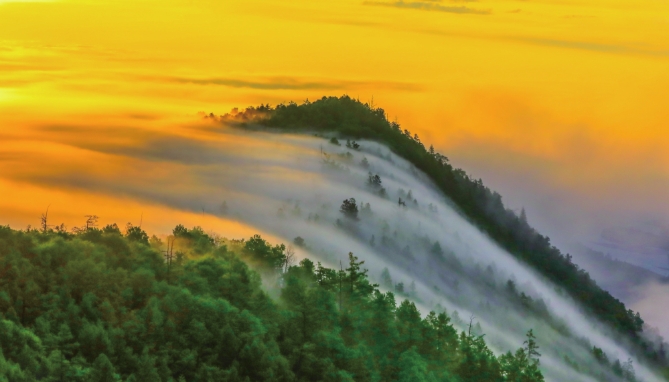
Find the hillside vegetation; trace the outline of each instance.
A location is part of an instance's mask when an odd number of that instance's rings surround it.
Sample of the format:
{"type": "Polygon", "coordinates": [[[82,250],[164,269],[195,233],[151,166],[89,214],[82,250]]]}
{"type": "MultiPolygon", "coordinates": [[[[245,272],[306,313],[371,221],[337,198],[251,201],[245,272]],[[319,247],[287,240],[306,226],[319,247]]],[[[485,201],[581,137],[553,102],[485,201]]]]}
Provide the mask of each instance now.
{"type": "Polygon", "coordinates": [[[348,267],[340,270],[327,269],[306,259],[294,266],[284,245],[271,245],[257,235],[247,240],[218,242],[198,228],[176,227],[166,243],[136,227],[129,227],[124,234],[113,224],[101,229],[90,227],[69,233],[61,229],[19,231],[0,226],[0,381],[440,381],[543,381],[533,334],[529,330],[526,342],[515,352],[496,357],[486,345],[483,335],[455,331],[446,312],[432,312],[422,318],[414,303],[405,300],[398,305],[392,293],[381,293],[368,279],[362,261],[350,253],[348,267]],[[261,273],[267,289],[261,288],[261,273]]]}
{"type": "Polygon", "coordinates": [[[251,127],[258,124],[285,131],[335,135],[346,138],[375,140],[382,143],[425,173],[444,194],[454,202],[463,214],[510,253],[539,272],[557,285],[563,288],[591,314],[636,344],[637,350],[658,365],[667,367],[666,353],[643,339],[642,334],[644,322],[640,315],[625,307],[623,303],[598,286],[588,273],[572,261],[572,257],[552,245],[549,238],[541,234],[531,227],[523,214],[519,216],[513,211],[505,207],[499,194],[486,187],[481,180],[470,177],[465,171],[453,167],[445,156],[435,151],[433,147],[426,148],[417,135],[388,120],[384,110],[345,96],[339,97],[326,97],[314,102],[280,104],[275,107],[264,105],[248,108],[243,112],[220,117],[225,122],[238,122],[242,125],[251,127]]]}

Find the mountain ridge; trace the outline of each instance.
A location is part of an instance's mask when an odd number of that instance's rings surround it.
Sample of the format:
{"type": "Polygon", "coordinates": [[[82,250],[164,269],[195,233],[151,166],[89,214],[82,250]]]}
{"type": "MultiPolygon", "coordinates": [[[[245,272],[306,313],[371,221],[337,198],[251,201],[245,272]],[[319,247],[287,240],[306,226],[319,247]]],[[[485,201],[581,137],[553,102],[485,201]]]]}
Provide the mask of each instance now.
{"type": "Polygon", "coordinates": [[[465,171],[453,167],[446,156],[434,151],[434,147],[426,148],[417,135],[401,127],[398,123],[388,121],[384,110],[345,96],[339,97],[325,97],[313,102],[279,104],[275,107],[264,105],[221,116],[218,120],[228,123],[232,122],[244,127],[263,126],[286,132],[336,134],[341,138],[370,139],[386,144],[389,148],[427,174],[442,192],[453,201],[466,217],[512,254],[538,271],[550,280],[564,287],[570,295],[595,316],[635,342],[649,360],[657,360],[660,354],[642,338],[643,320],[639,314],[627,309],[623,303],[604,290],[582,269],[572,261],[571,255],[563,253],[550,243],[550,239],[534,230],[522,216],[504,207],[501,195],[487,188],[480,179],[473,179],[465,171]]]}

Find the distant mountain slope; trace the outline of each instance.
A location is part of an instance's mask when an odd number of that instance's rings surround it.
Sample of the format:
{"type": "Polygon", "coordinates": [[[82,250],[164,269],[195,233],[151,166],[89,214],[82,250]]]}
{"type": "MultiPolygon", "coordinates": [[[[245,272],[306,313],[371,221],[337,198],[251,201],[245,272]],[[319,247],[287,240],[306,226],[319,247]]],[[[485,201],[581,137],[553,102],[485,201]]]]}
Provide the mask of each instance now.
{"type": "Polygon", "coordinates": [[[584,246],[573,250],[575,257],[584,269],[588,271],[601,287],[610,292],[629,305],[635,300],[634,289],[644,285],[650,282],[662,283],[669,282],[669,279],[647,269],[622,261],[616,259],[603,253],[584,246]]]}
{"type": "Polygon", "coordinates": [[[615,258],[629,262],[634,262],[641,264],[658,273],[666,275],[669,270],[669,228],[661,222],[657,221],[644,221],[628,226],[624,226],[610,227],[602,231],[598,239],[587,244],[597,251],[605,252],[615,258]]]}
{"type": "Polygon", "coordinates": [[[564,254],[550,243],[550,239],[534,230],[523,217],[504,207],[501,195],[487,188],[480,179],[473,179],[465,171],[453,167],[445,156],[434,151],[433,147],[426,148],[418,136],[388,120],[383,109],[371,107],[347,96],[337,97],[326,97],[314,102],[281,104],[274,108],[267,105],[248,109],[241,113],[225,115],[222,120],[257,124],[286,131],[331,134],[358,139],[364,138],[381,142],[429,176],[442,192],[454,202],[463,214],[504,248],[519,259],[530,265],[550,280],[561,286],[595,316],[605,322],[636,343],[645,353],[648,359],[659,360],[658,351],[642,339],[643,321],[639,314],[627,309],[624,304],[600,287],[586,272],[573,262],[569,254],[564,254]]]}

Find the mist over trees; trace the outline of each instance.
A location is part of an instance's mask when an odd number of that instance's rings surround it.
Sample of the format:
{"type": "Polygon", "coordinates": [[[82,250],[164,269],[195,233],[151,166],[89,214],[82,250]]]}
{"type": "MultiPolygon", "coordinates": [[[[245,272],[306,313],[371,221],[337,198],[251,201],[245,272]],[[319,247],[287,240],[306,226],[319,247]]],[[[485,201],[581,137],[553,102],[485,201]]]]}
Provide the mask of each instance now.
{"type": "Polygon", "coordinates": [[[49,229],[19,231],[0,226],[0,380],[11,381],[448,381],[543,381],[532,330],[516,351],[496,357],[486,344],[482,334],[471,331],[457,333],[445,311],[421,315],[414,303],[404,299],[398,306],[392,292],[381,292],[369,279],[362,260],[350,253],[347,268],[330,269],[306,259],[286,267],[290,253],[283,244],[272,245],[256,234],[248,240],[216,240],[199,228],[175,227],[166,247],[155,235],[148,242],[148,234],[138,227],[128,227],[124,236],[115,224],[99,229],[93,226],[73,234],[49,229]],[[170,261],[174,245],[180,260],[170,261]],[[267,289],[261,288],[261,277],[271,286],[267,289]]]}
{"type": "Polygon", "coordinates": [[[350,198],[343,201],[340,208],[340,212],[347,218],[353,221],[359,220],[358,215],[359,211],[358,207],[354,198],[350,198]]]}
{"type": "MultiPolygon", "coordinates": [[[[373,276],[378,276],[385,265],[392,271],[393,290],[398,295],[411,296],[410,284],[415,281],[418,291],[416,302],[429,309],[443,298],[448,308],[476,314],[488,333],[488,341],[504,351],[511,347],[510,336],[517,342],[521,334],[515,328],[531,325],[539,335],[547,362],[545,372],[553,379],[579,379],[582,373],[603,381],[617,380],[616,373],[611,373],[611,366],[599,368],[592,354],[593,344],[603,349],[612,360],[634,358],[636,375],[643,379],[656,380],[656,368],[667,368],[663,339],[644,327],[643,320],[593,282],[585,272],[530,226],[523,214],[506,209],[501,202],[501,197],[461,170],[452,168],[446,157],[422,142],[419,137],[387,119],[382,109],[344,96],[280,105],[274,108],[267,105],[262,118],[250,119],[238,126],[249,128],[245,132],[237,131],[250,137],[266,135],[304,152],[300,157],[301,165],[287,167],[305,174],[320,172],[323,182],[294,195],[310,213],[320,216],[316,227],[304,226],[300,219],[292,219],[295,229],[254,221],[267,229],[291,238],[297,235],[308,237],[311,253],[334,265],[328,248],[344,249],[337,242],[365,243],[354,250],[372,259],[373,276]],[[333,201],[351,197],[371,203],[372,215],[359,213],[360,221],[349,225],[337,210],[320,210],[318,197],[328,193],[333,201]],[[369,174],[379,176],[390,198],[377,198],[369,174]],[[319,153],[331,162],[319,169],[307,164],[319,153]],[[327,145],[326,141],[334,138],[342,142],[357,141],[359,148],[327,145]],[[537,277],[518,262],[528,265],[544,277],[537,277]],[[509,279],[517,284],[514,293],[506,288],[509,279]],[[436,240],[441,250],[430,251],[436,240]],[[505,327],[511,330],[505,337],[505,327]]],[[[270,199],[281,200],[286,191],[273,193],[270,199]]],[[[454,322],[464,323],[455,310],[454,322]]],[[[227,123],[219,132],[233,131],[227,123]]]]}
{"type": "MultiPolygon", "coordinates": [[[[618,330],[620,334],[627,337],[646,353],[646,358],[660,360],[657,350],[643,339],[643,319],[636,313],[626,308],[624,304],[599,287],[591,277],[573,261],[569,254],[564,254],[552,245],[549,238],[540,234],[529,225],[524,214],[519,215],[504,206],[501,195],[487,188],[480,179],[473,179],[465,171],[453,167],[445,156],[435,151],[432,146],[426,149],[419,137],[395,122],[388,121],[385,111],[346,96],[338,97],[324,97],[314,102],[280,104],[274,108],[264,104],[260,109],[262,117],[244,121],[289,131],[335,133],[351,142],[355,139],[368,139],[381,142],[429,176],[444,194],[456,203],[459,209],[474,223],[510,253],[531,266],[547,278],[563,288],[595,316],[618,330]]],[[[399,205],[419,204],[409,196],[398,200],[399,205]]],[[[369,181],[370,187],[380,186],[380,180],[370,173],[369,181]]],[[[256,108],[249,108],[243,113],[256,114],[256,108]]]]}
{"type": "MultiPolygon", "coordinates": [[[[106,272],[118,276],[121,289],[91,292],[115,308],[100,307],[101,314],[80,316],[89,310],[72,308],[68,316],[50,313],[55,321],[67,319],[73,344],[79,340],[78,323],[100,321],[114,347],[84,364],[65,347],[61,356],[76,366],[72,374],[79,380],[156,380],[151,367],[156,367],[159,380],[281,380],[534,380],[539,369],[548,380],[657,381],[654,368],[667,365],[661,342],[647,342],[627,336],[590,317],[594,307],[574,303],[562,281],[548,282],[503,250],[472,224],[423,172],[378,143],[330,132],[302,129],[315,136],[280,135],[236,130],[215,125],[216,143],[190,144],[183,155],[196,165],[183,169],[209,187],[195,198],[191,190],[147,189],[141,193],[172,206],[213,218],[239,220],[290,245],[269,243],[257,234],[245,240],[227,240],[197,227],[176,226],[169,237],[157,238],[130,224],[121,229],[115,224],[99,229],[96,221],[70,230],[49,224],[44,213],[40,231],[13,231],[35,243],[15,246],[11,241],[6,245],[31,264],[31,271],[13,276],[12,297],[0,298],[0,308],[6,300],[16,316],[36,305],[48,313],[67,305],[81,306],[79,297],[93,285],[80,282],[88,272],[108,286],[106,272]],[[92,259],[81,266],[37,272],[46,262],[39,256],[42,246],[59,247],[64,240],[66,259],[92,259]],[[33,298],[24,305],[21,293],[25,280],[33,280],[55,304],[41,308],[46,302],[33,298]],[[173,310],[168,303],[175,289],[186,290],[198,303],[188,302],[173,310]],[[130,256],[113,255],[102,243],[113,238],[128,243],[130,256]],[[271,144],[277,151],[236,150],[237,136],[248,144],[271,144]],[[119,366],[121,348],[131,352],[127,359],[141,360],[141,366],[119,366]],[[151,280],[132,284],[123,277],[137,277],[136,270],[151,280]],[[220,309],[232,315],[219,315],[208,308],[221,303],[218,298],[228,303],[220,309]],[[137,260],[132,254],[143,247],[154,253],[137,260]],[[171,330],[166,343],[142,332],[163,336],[165,330],[171,330]],[[280,169],[278,177],[258,169],[280,169]],[[424,344],[437,337],[445,341],[429,346],[424,344]],[[143,341],[123,337],[128,330],[143,341]],[[66,274],[53,281],[49,275],[66,274]],[[107,263],[117,257],[120,265],[107,263]],[[377,308],[381,318],[372,320],[377,308]]],[[[520,214],[526,236],[535,234],[520,214]]],[[[262,114],[268,118],[276,111],[268,106],[262,114]]],[[[12,352],[10,363],[18,364],[22,359],[12,352]]],[[[415,134],[402,133],[413,141],[420,141],[415,134]]],[[[6,361],[10,350],[0,345],[6,361]]],[[[119,192],[138,192],[124,188],[120,181],[119,192]]],[[[432,149],[430,156],[445,159],[432,149]]],[[[10,272],[21,268],[12,262],[10,272]]],[[[44,347],[45,358],[53,351],[44,347]]],[[[25,330],[35,331],[29,322],[25,330]]]]}

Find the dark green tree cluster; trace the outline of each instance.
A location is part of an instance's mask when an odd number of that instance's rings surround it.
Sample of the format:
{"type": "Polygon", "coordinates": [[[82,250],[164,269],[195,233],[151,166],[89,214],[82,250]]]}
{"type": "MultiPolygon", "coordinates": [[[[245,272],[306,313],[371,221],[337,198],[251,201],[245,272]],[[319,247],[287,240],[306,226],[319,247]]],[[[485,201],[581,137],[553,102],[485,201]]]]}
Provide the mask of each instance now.
{"type": "Polygon", "coordinates": [[[387,197],[387,193],[384,187],[382,187],[382,181],[379,175],[378,174],[374,174],[374,175],[370,172],[369,171],[367,184],[370,189],[375,193],[384,198],[387,197]]]}
{"type": "Polygon", "coordinates": [[[123,235],[116,226],[108,226],[102,229],[90,228],[71,235],[53,231],[18,231],[0,226],[0,381],[379,381],[543,381],[532,352],[524,349],[496,358],[486,346],[482,336],[456,332],[445,313],[421,316],[414,304],[404,300],[398,307],[391,293],[382,294],[369,281],[362,262],[350,254],[348,267],[337,271],[306,260],[284,272],[279,265],[285,260],[285,247],[271,245],[257,235],[246,241],[230,242],[239,253],[214,244],[200,229],[175,228],[174,236],[188,239],[182,248],[187,256],[176,267],[169,282],[164,254],[146,243],[146,233],[136,228],[123,235]],[[260,272],[278,275],[278,301],[271,299],[261,286],[261,275],[246,264],[245,258],[257,265],[260,272]],[[206,253],[202,253],[202,242],[209,243],[206,253]]]}
{"type": "Polygon", "coordinates": [[[536,358],[529,356],[523,347],[514,354],[508,353],[498,358],[488,349],[482,336],[456,332],[446,314],[431,312],[423,318],[413,302],[405,300],[398,306],[392,292],[382,293],[368,279],[362,262],[350,253],[348,268],[337,270],[325,268],[306,259],[297,266],[290,267],[284,276],[285,286],[280,296],[290,319],[285,326],[285,337],[292,339],[280,345],[284,353],[289,355],[288,359],[292,369],[303,381],[322,380],[324,375],[335,380],[404,381],[543,381],[536,358]]]}
{"type": "Polygon", "coordinates": [[[286,260],[285,252],[286,248],[284,244],[272,246],[258,235],[255,235],[244,243],[243,253],[252,261],[263,269],[273,271],[280,271],[285,264],[286,260]]]}
{"type": "Polygon", "coordinates": [[[359,211],[358,207],[354,198],[350,198],[343,201],[340,207],[340,212],[347,218],[353,221],[359,221],[358,215],[359,211]]]}
{"type": "Polygon", "coordinates": [[[279,104],[275,109],[263,104],[263,117],[254,122],[262,125],[291,131],[316,132],[326,134],[335,133],[357,139],[371,139],[385,144],[397,154],[428,175],[433,182],[454,202],[467,217],[512,254],[533,267],[566,291],[599,319],[609,324],[637,344],[638,351],[659,364],[666,366],[667,362],[651,344],[642,338],[643,321],[639,314],[627,309],[623,303],[598,286],[588,273],[572,262],[570,255],[566,255],[550,243],[549,238],[540,234],[529,225],[526,218],[505,207],[499,194],[486,187],[480,179],[473,179],[465,171],[453,167],[445,156],[435,151],[433,147],[426,149],[418,136],[401,127],[398,123],[388,121],[385,111],[344,95],[340,97],[324,97],[314,102],[279,104]]]}
{"type": "Polygon", "coordinates": [[[199,254],[210,252],[215,244],[214,239],[204,232],[201,227],[196,227],[189,229],[181,225],[177,225],[173,230],[173,234],[174,238],[184,240],[190,249],[199,254]]]}

